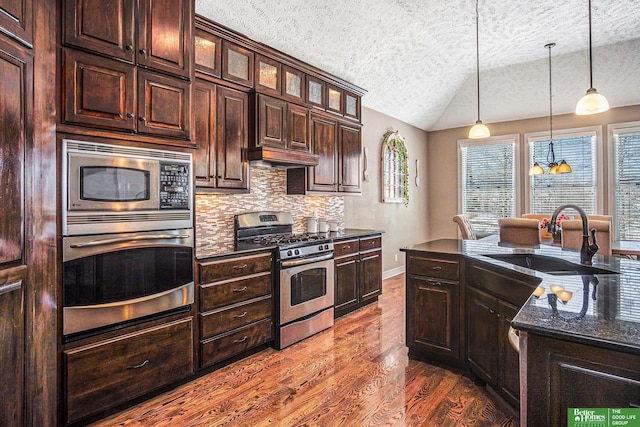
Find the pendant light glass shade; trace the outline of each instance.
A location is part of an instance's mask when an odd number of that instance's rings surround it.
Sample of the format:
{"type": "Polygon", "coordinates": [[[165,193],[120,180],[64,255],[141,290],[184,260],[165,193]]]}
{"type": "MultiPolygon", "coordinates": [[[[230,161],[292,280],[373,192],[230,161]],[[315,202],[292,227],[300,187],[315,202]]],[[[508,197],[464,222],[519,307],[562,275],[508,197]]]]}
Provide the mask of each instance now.
{"type": "Polygon", "coordinates": [[[479,139],[486,138],[490,136],[490,132],[487,126],[482,123],[482,121],[478,120],[472,128],[470,129],[469,134],[469,138],[472,139],[479,139]]]}
{"type": "Polygon", "coordinates": [[[587,115],[600,113],[609,110],[609,104],[606,98],[602,95],[598,93],[596,89],[590,87],[587,92],[579,101],[576,107],[576,115],[587,115]]]}
{"type": "Polygon", "coordinates": [[[544,170],[536,161],[532,167],[531,167],[529,171],[529,175],[539,175],[544,174],[544,170]]]}
{"type": "Polygon", "coordinates": [[[564,173],[570,173],[572,172],[572,168],[567,164],[565,160],[562,160],[560,164],[558,166],[557,173],[563,174],[564,173]]]}
{"type": "Polygon", "coordinates": [[[589,9],[589,63],[590,87],[586,92],[586,93],[578,102],[575,111],[577,115],[588,115],[600,113],[609,110],[609,104],[607,100],[603,95],[599,94],[593,86],[592,55],[592,28],[591,5],[591,0],[588,1],[589,9]]]}
{"type": "Polygon", "coordinates": [[[480,118],[480,90],[479,67],[479,23],[478,0],[476,0],[476,46],[477,84],[477,107],[478,117],[476,122],[474,126],[470,129],[468,137],[471,139],[481,139],[486,138],[490,136],[490,132],[487,126],[483,124],[480,118]]]}

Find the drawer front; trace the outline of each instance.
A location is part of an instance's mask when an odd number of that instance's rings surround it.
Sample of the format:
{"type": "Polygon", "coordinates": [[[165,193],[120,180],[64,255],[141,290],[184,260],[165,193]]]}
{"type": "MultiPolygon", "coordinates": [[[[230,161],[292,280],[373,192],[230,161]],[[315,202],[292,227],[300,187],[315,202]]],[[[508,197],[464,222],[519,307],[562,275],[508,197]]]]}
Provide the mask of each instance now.
{"type": "Polygon", "coordinates": [[[201,338],[205,339],[263,319],[270,319],[272,314],[272,298],[268,296],[260,299],[241,304],[235,305],[231,307],[205,313],[201,315],[201,338]]]}
{"type": "Polygon", "coordinates": [[[419,275],[429,277],[433,277],[452,280],[459,280],[459,262],[455,260],[448,260],[423,257],[411,256],[408,263],[409,274],[419,275]]]}
{"type": "Polygon", "coordinates": [[[270,319],[265,320],[246,326],[231,333],[216,337],[201,342],[201,355],[202,361],[201,366],[205,367],[224,360],[251,348],[270,341],[273,339],[272,328],[272,323],[270,319]]]}
{"type": "Polygon", "coordinates": [[[360,239],[359,246],[359,250],[361,251],[365,251],[373,249],[381,248],[381,238],[382,237],[378,236],[376,237],[366,238],[360,239]]]}
{"type": "Polygon", "coordinates": [[[253,275],[245,278],[229,280],[200,286],[200,311],[202,312],[250,300],[251,299],[272,293],[272,277],[270,272],[253,275]]]}
{"type": "Polygon", "coordinates": [[[334,242],[334,251],[335,257],[338,257],[356,253],[359,252],[359,240],[356,239],[352,240],[348,240],[344,241],[334,242]]]}
{"type": "Polygon", "coordinates": [[[272,262],[271,261],[271,253],[266,253],[257,255],[243,257],[202,263],[199,264],[199,283],[204,284],[216,281],[229,279],[257,273],[271,271],[272,262]]]}
{"type": "Polygon", "coordinates": [[[71,350],[65,352],[65,389],[67,422],[73,422],[95,413],[100,412],[119,404],[186,377],[193,372],[192,347],[192,317],[145,330],[71,350]]]}

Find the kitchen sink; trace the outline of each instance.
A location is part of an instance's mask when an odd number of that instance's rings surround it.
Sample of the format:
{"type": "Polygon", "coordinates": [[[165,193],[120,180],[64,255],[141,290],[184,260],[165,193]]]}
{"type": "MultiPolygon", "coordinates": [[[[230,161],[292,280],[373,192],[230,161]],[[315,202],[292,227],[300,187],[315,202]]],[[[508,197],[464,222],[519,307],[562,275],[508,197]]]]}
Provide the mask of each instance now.
{"type": "Polygon", "coordinates": [[[483,256],[519,266],[553,275],[573,275],[620,274],[616,271],[579,264],[553,257],[534,254],[492,254],[483,256]]]}

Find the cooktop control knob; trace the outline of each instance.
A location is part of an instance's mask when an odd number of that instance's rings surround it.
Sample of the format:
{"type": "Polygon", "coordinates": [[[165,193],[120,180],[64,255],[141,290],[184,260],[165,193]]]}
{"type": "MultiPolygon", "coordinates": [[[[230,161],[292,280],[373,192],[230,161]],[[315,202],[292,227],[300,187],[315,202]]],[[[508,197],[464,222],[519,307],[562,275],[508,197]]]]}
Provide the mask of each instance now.
{"type": "Polygon", "coordinates": [[[295,255],[299,255],[300,253],[301,252],[297,249],[294,250],[295,255]]]}
{"type": "MultiPolygon", "coordinates": [[[[323,245],[319,245],[319,249],[318,247],[319,250],[323,250],[323,245]]],[[[326,249],[326,244],[325,247],[326,249]]]]}
{"type": "Polygon", "coordinates": [[[290,250],[287,251],[287,256],[291,256],[292,255],[292,251],[290,250]]]}

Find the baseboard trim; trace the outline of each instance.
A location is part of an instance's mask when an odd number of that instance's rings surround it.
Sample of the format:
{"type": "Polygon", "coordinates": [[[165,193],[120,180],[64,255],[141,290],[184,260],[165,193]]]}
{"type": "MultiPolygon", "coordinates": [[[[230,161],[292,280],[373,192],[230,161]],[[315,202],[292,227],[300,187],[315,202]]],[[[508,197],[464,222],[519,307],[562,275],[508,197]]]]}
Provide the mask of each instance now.
{"type": "Polygon", "coordinates": [[[403,265],[398,267],[382,272],[382,279],[384,280],[397,275],[401,274],[405,272],[405,266],[403,265]]]}

